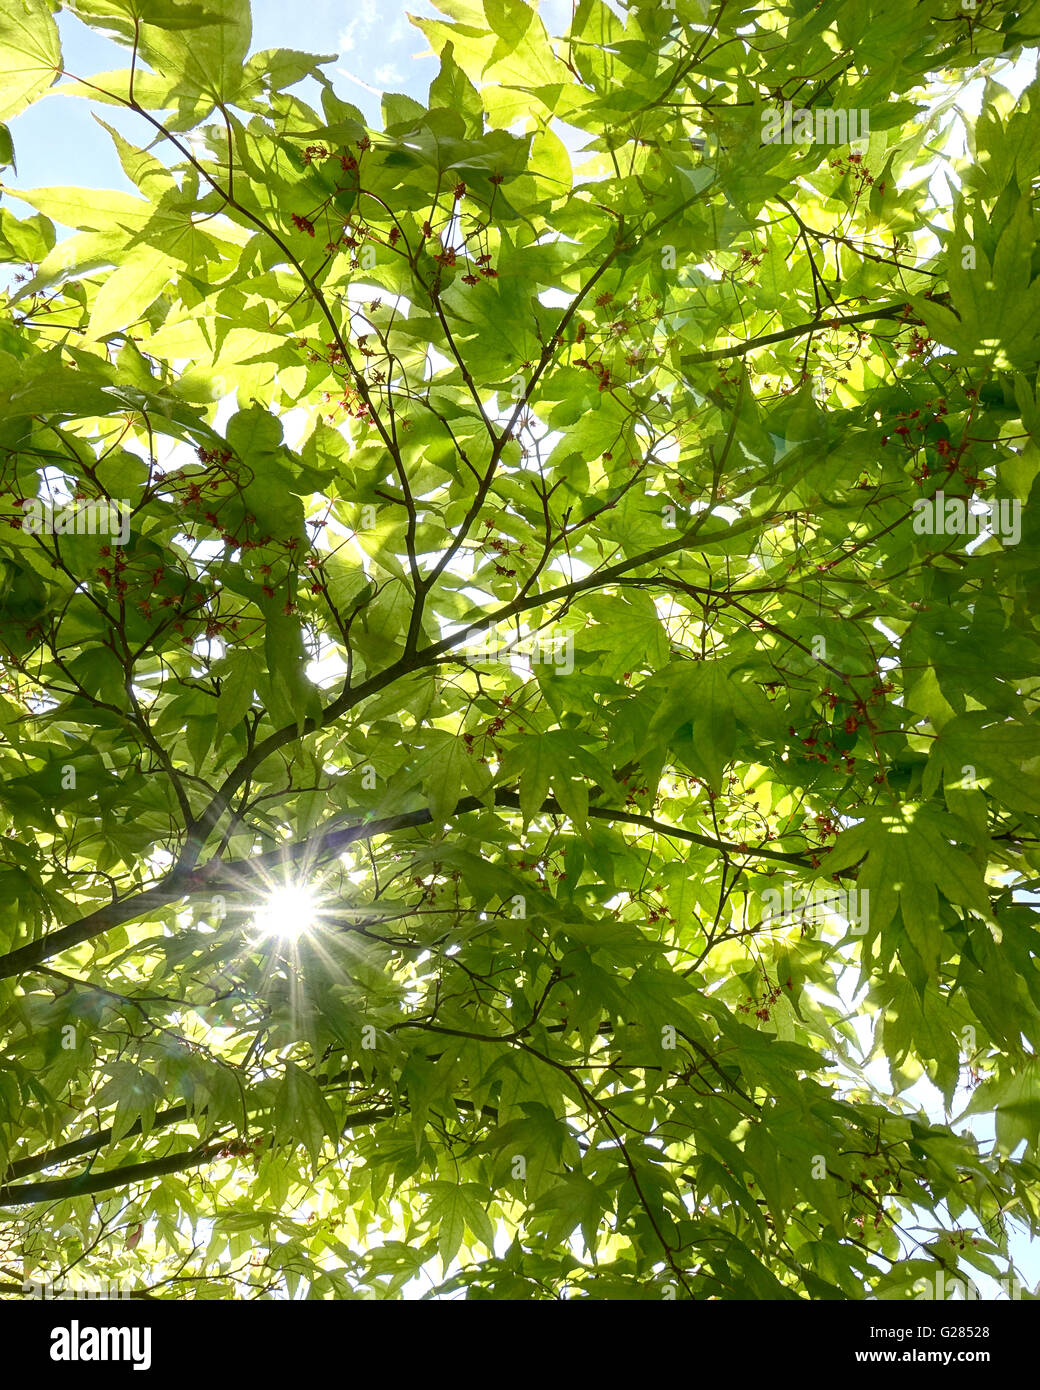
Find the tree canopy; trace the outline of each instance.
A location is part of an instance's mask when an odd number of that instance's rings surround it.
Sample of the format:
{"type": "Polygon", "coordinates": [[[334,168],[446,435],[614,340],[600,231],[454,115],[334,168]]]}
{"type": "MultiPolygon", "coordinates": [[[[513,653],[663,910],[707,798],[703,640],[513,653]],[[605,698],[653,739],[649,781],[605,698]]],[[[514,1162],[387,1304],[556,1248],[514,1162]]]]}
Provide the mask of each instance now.
{"type": "Polygon", "coordinates": [[[1040,39],[1038,3],[862,0],[579,1],[559,34],[524,0],[437,0],[440,17],[414,20],[440,61],[426,102],[387,92],[378,129],[334,87],[326,58],[282,49],[253,53],[246,0],[14,0],[0,15],[0,257],[7,265],[0,326],[0,1263],[6,1283],[102,1281],[156,1297],[902,1299],[942,1271],[1007,1276],[1014,1232],[1038,1232],[1040,813],[1038,453],[1040,87],[1012,97],[998,63],[1040,39]],[[18,113],[53,90],[75,95],[108,130],[134,193],[33,185],[17,158],[18,113]],[[96,75],[65,68],[55,15],[62,9],[126,48],[126,66],[96,75]],[[964,154],[947,142],[969,80],[985,86],[964,154]]]}

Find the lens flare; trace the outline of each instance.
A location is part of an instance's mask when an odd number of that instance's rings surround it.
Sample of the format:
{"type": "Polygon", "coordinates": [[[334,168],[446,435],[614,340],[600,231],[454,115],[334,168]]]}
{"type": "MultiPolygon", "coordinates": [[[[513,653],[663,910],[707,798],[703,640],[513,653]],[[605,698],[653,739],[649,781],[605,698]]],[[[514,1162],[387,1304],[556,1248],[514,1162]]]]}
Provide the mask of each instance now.
{"type": "Polygon", "coordinates": [[[269,938],[296,939],[312,930],[317,925],[319,914],[318,902],[313,892],[301,885],[288,885],[274,889],[266,895],[263,903],[253,918],[254,929],[260,937],[269,938]]]}

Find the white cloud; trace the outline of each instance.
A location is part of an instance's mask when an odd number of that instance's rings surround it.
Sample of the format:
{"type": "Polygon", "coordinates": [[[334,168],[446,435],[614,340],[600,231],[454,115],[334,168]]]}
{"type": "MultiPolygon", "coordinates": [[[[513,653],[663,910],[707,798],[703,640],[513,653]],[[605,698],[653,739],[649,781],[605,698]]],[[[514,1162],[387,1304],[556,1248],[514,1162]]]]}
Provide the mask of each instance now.
{"type": "Polygon", "coordinates": [[[355,35],[360,27],[362,35],[372,28],[378,17],[378,10],[376,0],[362,0],[360,11],[340,33],[338,39],[339,49],[341,54],[352,51],[355,47],[355,35]]]}

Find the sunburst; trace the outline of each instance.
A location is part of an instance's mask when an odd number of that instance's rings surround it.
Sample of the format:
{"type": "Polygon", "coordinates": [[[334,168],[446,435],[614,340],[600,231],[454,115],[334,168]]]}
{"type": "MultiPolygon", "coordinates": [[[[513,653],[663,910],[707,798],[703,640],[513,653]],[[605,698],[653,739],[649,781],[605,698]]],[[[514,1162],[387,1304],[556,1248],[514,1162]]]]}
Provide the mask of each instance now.
{"type": "Polygon", "coordinates": [[[303,883],[292,883],[270,889],[252,918],[253,931],[258,938],[267,939],[297,940],[312,933],[319,924],[321,916],[320,902],[314,891],[303,883]]]}

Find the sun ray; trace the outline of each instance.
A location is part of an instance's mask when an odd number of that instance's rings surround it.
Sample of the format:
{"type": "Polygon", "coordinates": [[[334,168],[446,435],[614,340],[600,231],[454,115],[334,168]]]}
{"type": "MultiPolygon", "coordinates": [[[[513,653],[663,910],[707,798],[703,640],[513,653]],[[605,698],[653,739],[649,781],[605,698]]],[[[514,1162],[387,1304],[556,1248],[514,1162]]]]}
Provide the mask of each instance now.
{"type": "Polygon", "coordinates": [[[320,908],[318,899],[314,892],[305,885],[297,883],[276,887],[268,893],[252,919],[253,929],[257,936],[264,939],[275,937],[287,940],[295,940],[313,931],[320,919],[320,908]]]}

